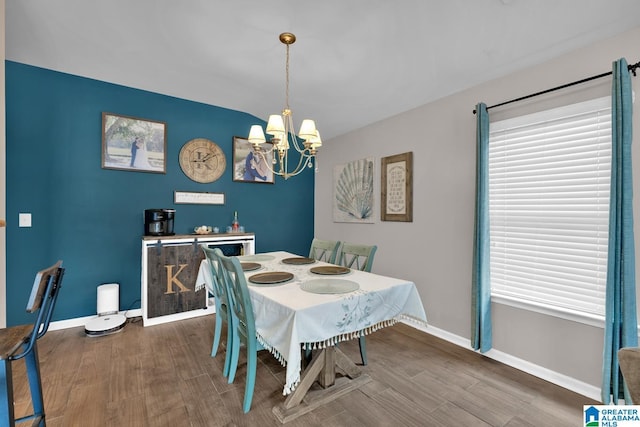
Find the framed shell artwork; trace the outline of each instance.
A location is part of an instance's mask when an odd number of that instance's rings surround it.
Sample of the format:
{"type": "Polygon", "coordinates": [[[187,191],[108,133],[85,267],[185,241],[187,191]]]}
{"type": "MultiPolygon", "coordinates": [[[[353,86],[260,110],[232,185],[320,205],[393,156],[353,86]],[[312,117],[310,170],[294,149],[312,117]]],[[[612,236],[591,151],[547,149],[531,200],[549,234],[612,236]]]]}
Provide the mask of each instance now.
{"type": "Polygon", "coordinates": [[[334,166],[334,173],[333,180],[334,184],[333,201],[333,222],[371,223],[374,223],[374,193],[373,189],[374,181],[374,158],[366,158],[347,163],[347,164],[334,166]]]}

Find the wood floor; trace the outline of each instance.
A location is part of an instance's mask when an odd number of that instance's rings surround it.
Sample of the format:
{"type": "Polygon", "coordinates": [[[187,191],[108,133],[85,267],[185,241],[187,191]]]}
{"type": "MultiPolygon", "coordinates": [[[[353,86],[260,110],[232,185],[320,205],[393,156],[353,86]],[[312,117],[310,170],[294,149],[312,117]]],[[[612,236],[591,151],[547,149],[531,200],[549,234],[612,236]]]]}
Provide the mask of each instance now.
{"type": "MultiPolygon", "coordinates": [[[[140,321],[128,323],[122,332],[110,336],[95,338],[84,337],[84,328],[50,331],[39,342],[47,423],[49,427],[141,426],[281,426],[272,413],[272,407],[283,401],[284,368],[266,351],[260,353],[252,410],[246,415],[241,411],[246,369],[245,359],[242,355],[235,384],[227,384],[221,373],[224,360],[224,351],[215,358],[210,357],[214,320],[214,315],[143,328],[140,321]]],[[[599,403],[402,324],[378,331],[367,337],[369,364],[362,369],[374,379],[361,388],[284,425],[287,426],[511,426],[582,426],[582,405],[599,403]]],[[[14,369],[17,415],[26,415],[30,405],[23,364],[19,363],[14,369]]],[[[357,340],[340,344],[340,348],[354,360],[359,360],[357,340]]]]}

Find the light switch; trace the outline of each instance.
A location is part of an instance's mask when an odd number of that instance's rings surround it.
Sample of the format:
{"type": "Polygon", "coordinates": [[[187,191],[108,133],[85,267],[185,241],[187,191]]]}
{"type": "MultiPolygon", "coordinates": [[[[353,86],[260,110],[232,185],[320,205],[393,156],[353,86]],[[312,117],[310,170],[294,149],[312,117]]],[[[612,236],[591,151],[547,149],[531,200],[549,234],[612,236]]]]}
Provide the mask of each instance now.
{"type": "Polygon", "coordinates": [[[19,213],[19,227],[31,227],[32,225],[32,221],[31,214],[29,213],[19,213]]]}

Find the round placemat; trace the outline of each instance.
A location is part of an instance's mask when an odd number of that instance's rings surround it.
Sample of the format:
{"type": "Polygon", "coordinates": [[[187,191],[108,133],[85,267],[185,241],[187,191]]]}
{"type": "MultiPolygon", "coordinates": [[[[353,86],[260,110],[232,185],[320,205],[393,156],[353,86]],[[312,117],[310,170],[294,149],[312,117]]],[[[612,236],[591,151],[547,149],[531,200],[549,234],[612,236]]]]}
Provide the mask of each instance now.
{"type": "Polygon", "coordinates": [[[330,266],[321,266],[313,267],[309,270],[313,273],[324,275],[340,275],[345,274],[350,272],[350,269],[346,267],[332,265],[330,266]]]}
{"type": "Polygon", "coordinates": [[[286,258],[281,261],[285,264],[298,265],[311,264],[316,262],[316,260],[312,258],[300,257],[293,257],[291,258],[286,258]]]}
{"type": "Polygon", "coordinates": [[[302,283],[300,287],[303,291],[319,294],[339,294],[352,292],[359,289],[359,284],[350,280],[338,279],[313,279],[302,283]]]}
{"type": "Polygon", "coordinates": [[[244,272],[245,271],[253,271],[258,269],[261,268],[261,264],[253,262],[241,262],[241,266],[244,272]]]}
{"type": "Polygon", "coordinates": [[[283,283],[292,279],[295,276],[291,273],[287,272],[266,272],[253,275],[254,276],[249,277],[249,281],[256,284],[270,284],[283,283]]]}

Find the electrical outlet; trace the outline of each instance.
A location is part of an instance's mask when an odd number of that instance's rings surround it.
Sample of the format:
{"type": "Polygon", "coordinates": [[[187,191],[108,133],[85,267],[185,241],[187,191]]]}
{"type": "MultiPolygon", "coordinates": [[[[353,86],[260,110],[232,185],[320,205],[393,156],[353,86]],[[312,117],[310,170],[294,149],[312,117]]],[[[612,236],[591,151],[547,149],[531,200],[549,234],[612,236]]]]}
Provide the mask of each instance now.
{"type": "Polygon", "coordinates": [[[32,225],[32,221],[31,214],[29,213],[19,213],[19,227],[31,227],[32,225]]]}

